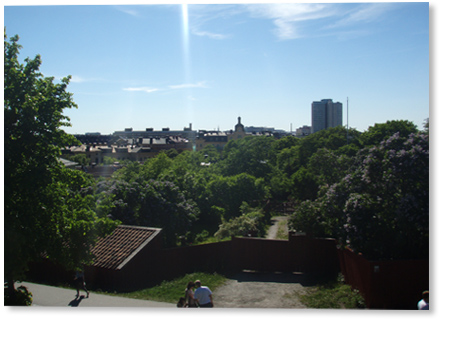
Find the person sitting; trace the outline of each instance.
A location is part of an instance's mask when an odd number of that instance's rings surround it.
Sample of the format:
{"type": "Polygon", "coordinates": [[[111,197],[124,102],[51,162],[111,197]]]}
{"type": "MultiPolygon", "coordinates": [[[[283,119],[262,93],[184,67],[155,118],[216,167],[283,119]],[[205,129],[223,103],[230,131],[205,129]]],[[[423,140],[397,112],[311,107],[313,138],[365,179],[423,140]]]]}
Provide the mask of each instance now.
{"type": "Polygon", "coordinates": [[[422,294],[422,299],[417,303],[418,310],[429,310],[429,291],[424,291],[422,294]]]}
{"type": "Polygon", "coordinates": [[[213,306],[212,292],[211,291],[207,286],[202,286],[200,280],[197,280],[195,283],[196,290],[194,293],[194,297],[200,308],[201,307],[212,308],[213,306]]]}
{"type": "Polygon", "coordinates": [[[193,282],[189,282],[186,288],[185,293],[185,300],[186,302],[185,307],[197,307],[197,304],[194,297],[194,293],[193,289],[195,285],[195,283],[193,282]]]}

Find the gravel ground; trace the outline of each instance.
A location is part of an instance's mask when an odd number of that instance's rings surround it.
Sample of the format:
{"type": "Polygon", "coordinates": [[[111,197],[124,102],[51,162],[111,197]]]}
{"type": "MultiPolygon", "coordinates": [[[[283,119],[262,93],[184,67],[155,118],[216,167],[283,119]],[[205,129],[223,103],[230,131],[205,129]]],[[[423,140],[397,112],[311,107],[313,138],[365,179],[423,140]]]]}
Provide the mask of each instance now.
{"type": "Polygon", "coordinates": [[[261,273],[249,271],[243,271],[232,278],[223,286],[215,290],[213,294],[214,304],[216,308],[307,308],[300,301],[296,294],[304,294],[309,286],[312,285],[308,280],[307,276],[300,273],[261,273]]]}
{"type": "MultiPolygon", "coordinates": [[[[260,273],[252,271],[243,271],[230,279],[225,285],[217,289],[213,294],[214,303],[216,308],[306,308],[300,301],[298,295],[306,293],[308,285],[312,285],[307,277],[300,273],[260,273]]],[[[266,238],[271,239],[276,239],[279,226],[283,226],[283,232],[287,233],[287,216],[279,216],[272,219],[273,224],[268,230],[266,238]]]]}

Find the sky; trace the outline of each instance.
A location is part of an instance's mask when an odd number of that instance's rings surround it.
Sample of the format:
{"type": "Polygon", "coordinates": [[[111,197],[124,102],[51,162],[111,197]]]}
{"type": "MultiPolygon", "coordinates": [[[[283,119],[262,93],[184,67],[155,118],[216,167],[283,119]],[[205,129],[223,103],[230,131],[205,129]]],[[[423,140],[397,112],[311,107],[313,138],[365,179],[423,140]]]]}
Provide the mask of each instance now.
{"type": "Polygon", "coordinates": [[[4,7],[4,24],[7,36],[20,35],[21,58],[42,55],[41,73],[57,80],[70,74],[72,78],[68,89],[79,108],[64,111],[73,125],[65,130],[73,134],[96,132],[107,134],[126,128],[143,131],[147,128],[181,130],[191,124],[194,130],[232,130],[239,116],[245,126],[269,127],[289,131],[311,123],[311,102],[327,99],[343,103],[343,124],[347,125],[347,108],[349,127],[362,131],[375,124],[393,120],[410,120],[421,129],[429,114],[430,101],[429,92],[429,4],[420,2],[330,3],[188,4],[184,3],[164,5],[57,5],[33,6],[34,2],[17,7],[15,2],[4,7]]]}

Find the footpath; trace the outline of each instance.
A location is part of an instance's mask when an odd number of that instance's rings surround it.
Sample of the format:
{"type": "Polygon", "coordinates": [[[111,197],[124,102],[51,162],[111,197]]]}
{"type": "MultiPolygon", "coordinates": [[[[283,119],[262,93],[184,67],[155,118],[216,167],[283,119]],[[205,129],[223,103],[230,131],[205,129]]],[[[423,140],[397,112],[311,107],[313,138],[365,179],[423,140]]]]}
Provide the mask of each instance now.
{"type": "Polygon", "coordinates": [[[80,291],[80,297],[76,298],[76,290],[55,287],[27,282],[20,282],[16,284],[16,288],[22,285],[26,287],[33,295],[33,301],[32,306],[48,306],[71,307],[138,307],[161,308],[172,308],[176,307],[176,304],[161,302],[134,299],[122,297],[98,294],[90,292],[87,299],[85,291],[80,291]]]}

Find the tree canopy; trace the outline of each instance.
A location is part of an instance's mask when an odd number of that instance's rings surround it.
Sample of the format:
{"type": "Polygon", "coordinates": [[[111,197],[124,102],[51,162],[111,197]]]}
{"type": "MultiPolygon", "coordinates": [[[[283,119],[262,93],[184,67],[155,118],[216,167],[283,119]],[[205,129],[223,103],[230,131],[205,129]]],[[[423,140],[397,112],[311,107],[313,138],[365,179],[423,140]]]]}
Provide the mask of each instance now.
{"type": "Polygon", "coordinates": [[[44,256],[58,261],[70,268],[89,261],[89,246],[93,244],[98,237],[110,231],[116,223],[107,217],[109,196],[97,196],[91,188],[93,181],[82,173],[66,169],[59,159],[62,148],[75,142],[74,137],[64,132],[61,127],[70,126],[69,118],[63,114],[65,109],[76,108],[71,93],[67,92],[70,76],[63,78],[60,83],[55,83],[53,77],[45,77],[38,71],[42,61],[39,55],[32,59],[26,58],[23,64],[18,60],[21,47],[18,43],[19,37],[14,35],[8,42],[5,32],[4,51],[4,114],[5,222],[5,274],[10,288],[14,288],[14,280],[22,277],[30,262],[44,256]]]}
{"type": "Polygon", "coordinates": [[[375,146],[362,149],[355,160],[356,164],[337,183],[323,185],[317,200],[302,202],[291,221],[293,227],[311,234],[321,236],[327,235],[337,238],[342,246],[348,246],[355,251],[363,254],[370,259],[399,259],[428,258],[429,244],[429,147],[428,134],[423,132],[411,134],[405,139],[398,132],[375,146]]]}

